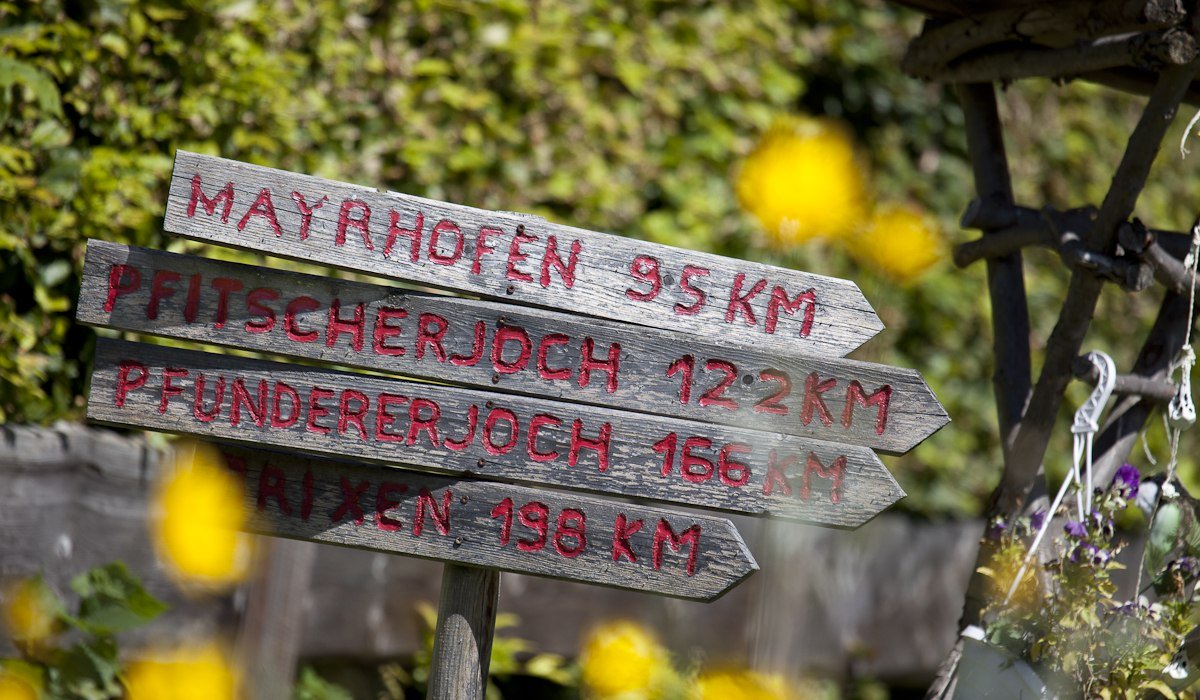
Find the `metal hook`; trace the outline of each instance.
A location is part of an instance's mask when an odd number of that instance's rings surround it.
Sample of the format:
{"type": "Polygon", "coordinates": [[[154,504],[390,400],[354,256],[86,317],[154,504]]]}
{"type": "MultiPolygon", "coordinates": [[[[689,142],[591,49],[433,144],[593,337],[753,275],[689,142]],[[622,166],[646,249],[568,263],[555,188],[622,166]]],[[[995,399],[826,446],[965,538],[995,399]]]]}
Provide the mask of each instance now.
{"type": "Polygon", "coordinates": [[[1084,357],[1098,369],[1098,379],[1095,388],[1088,398],[1076,412],[1072,429],[1072,433],[1077,434],[1093,433],[1099,430],[1099,418],[1114,388],[1117,374],[1114,362],[1111,357],[1100,351],[1091,351],[1084,357]]]}

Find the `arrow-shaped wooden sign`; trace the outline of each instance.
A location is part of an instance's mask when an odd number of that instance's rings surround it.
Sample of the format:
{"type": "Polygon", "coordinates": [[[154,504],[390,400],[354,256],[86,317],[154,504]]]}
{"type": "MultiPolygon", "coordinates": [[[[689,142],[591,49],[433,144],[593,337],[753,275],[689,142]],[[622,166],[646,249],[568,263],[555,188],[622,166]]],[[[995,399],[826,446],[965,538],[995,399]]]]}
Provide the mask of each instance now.
{"type": "Polygon", "coordinates": [[[719,342],[776,351],[841,357],[881,331],[881,321],[853,282],[550,223],[538,217],[479,209],[333,181],[179,150],[176,157],[165,218],[165,230],[190,238],[518,303],[552,308],[711,338],[719,342]]]}
{"type": "Polygon", "coordinates": [[[948,417],[920,375],[914,370],[870,363],[724,345],[673,333],[530,308],[430,294],[132,247],[92,240],[88,247],[77,316],[84,323],[130,331],[500,390],[780,432],[896,453],[906,452],[946,423],[948,417]]]}
{"type": "Polygon", "coordinates": [[[227,465],[242,477],[250,532],[360,548],[705,601],[719,597],[759,568],[739,534],[726,518],[686,513],[577,494],[368,466],[234,447],[223,447],[227,465]]]}
{"type": "Polygon", "coordinates": [[[98,340],[87,417],[109,423],[393,464],[409,464],[439,471],[474,474],[507,481],[621,495],[841,527],[857,527],[905,495],[870,449],[772,433],[520,396],[405,381],[103,339],[98,340]]]}

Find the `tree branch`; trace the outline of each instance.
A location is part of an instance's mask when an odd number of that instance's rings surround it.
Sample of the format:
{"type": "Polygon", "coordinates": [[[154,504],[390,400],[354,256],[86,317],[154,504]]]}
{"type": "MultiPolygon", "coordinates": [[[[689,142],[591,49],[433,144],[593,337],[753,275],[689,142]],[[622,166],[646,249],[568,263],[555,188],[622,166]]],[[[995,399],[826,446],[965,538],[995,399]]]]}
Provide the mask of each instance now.
{"type": "MultiPolygon", "coordinates": [[[[1075,271],[1072,275],[1065,302],[1049,339],[1042,370],[1014,442],[1012,463],[1006,469],[1000,490],[1006,502],[999,504],[1003,512],[1018,513],[1027,499],[1041,464],[1071,372],[1071,364],[1078,353],[1090,323],[1103,283],[1095,277],[1075,271]]],[[[1131,137],[1087,242],[1091,250],[1110,251],[1115,248],[1118,225],[1129,217],[1145,182],[1152,164],[1181,99],[1195,73],[1195,66],[1174,66],[1164,71],[1131,137]]]]}
{"type": "MultiPolygon", "coordinates": [[[[1124,395],[1130,395],[1160,403],[1167,403],[1174,397],[1175,389],[1174,385],[1160,378],[1144,376],[1137,373],[1116,376],[1113,390],[1113,394],[1124,395]]],[[[1072,367],[1075,378],[1093,385],[1099,381],[1099,371],[1096,366],[1082,357],[1077,357],[1072,367]]]]}
{"type": "Polygon", "coordinates": [[[1076,0],[1067,2],[1011,7],[939,24],[928,23],[922,34],[911,42],[902,62],[902,69],[913,75],[926,75],[970,51],[1001,42],[1032,40],[1042,44],[1060,47],[1106,35],[1160,28],[1178,24],[1187,17],[1180,0],[1076,0]]]}
{"type": "Polygon", "coordinates": [[[1041,77],[1056,79],[1070,79],[1081,75],[1126,66],[1154,68],[1185,65],[1196,58],[1198,51],[1196,38],[1182,29],[1171,28],[1143,33],[1113,36],[1061,48],[1046,48],[1030,45],[1008,48],[983,49],[918,75],[922,78],[940,82],[964,82],[1009,81],[1022,78],[1041,77]]]}

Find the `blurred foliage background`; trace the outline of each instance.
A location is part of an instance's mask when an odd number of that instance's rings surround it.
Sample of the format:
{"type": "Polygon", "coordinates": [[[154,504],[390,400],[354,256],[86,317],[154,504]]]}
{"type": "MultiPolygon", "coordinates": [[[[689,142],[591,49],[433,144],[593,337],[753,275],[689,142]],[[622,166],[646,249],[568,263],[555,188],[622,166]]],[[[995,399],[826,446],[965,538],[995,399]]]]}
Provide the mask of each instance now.
{"type": "MultiPolygon", "coordinates": [[[[201,251],[202,246],[166,238],[160,227],[174,149],[182,148],[487,208],[529,211],[574,225],[855,279],[889,328],[856,356],[920,369],[955,421],[907,457],[886,460],[910,495],[900,507],[931,517],[978,514],[1001,469],[990,386],[990,326],[982,265],[960,272],[945,262],[903,284],[828,241],[771,241],[738,205],[734,184],[739,163],[778,119],[807,114],[837,120],[849,128],[876,200],[919,206],[938,220],[948,245],[971,237],[954,223],[972,195],[960,113],[950,91],[906,78],[897,67],[907,40],[919,30],[921,17],[874,0],[759,0],[737,3],[576,0],[570,2],[321,0],[312,3],[187,0],[24,0],[0,3],[0,348],[0,422],[44,423],[81,417],[92,332],[71,321],[86,237],[178,250],[201,251]]],[[[1029,206],[1099,204],[1137,114],[1140,100],[1090,85],[1034,82],[1009,87],[1002,99],[1018,201],[1029,206]]],[[[1108,291],[1088,347],[1106,350],[1128,368],[1162,290],[1130,295],[1108,291]]],[[[1184,229],[1196,214],[1186,179],[1195,163],[1166,148],[1138,212],[1155,227],[1184,229]]],[[[1027,265],[1035,354],[1056,318],[1067,275],[1052,255],[1033,252],[1027,265]]],[[[1067,415],[1088,392],[1074,386],[1050,461],[1061,473],[1068,461],[1067,415]]]]}

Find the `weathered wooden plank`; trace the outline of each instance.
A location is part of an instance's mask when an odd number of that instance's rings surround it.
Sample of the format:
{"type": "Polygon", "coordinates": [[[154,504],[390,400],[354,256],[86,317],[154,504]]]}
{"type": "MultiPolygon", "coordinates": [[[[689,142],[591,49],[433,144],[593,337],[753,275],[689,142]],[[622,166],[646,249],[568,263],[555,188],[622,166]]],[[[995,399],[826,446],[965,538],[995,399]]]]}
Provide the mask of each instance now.
{"type": "Polygon", "coordinates": [[[179,150],[176,157],[164,224],[169,232],[197,239],[500,299],[712,337],[726,343],[840,356],[854,349],[883,329],[880,321],[856,285],[847,281],[575,228],[509,212],[494,212],[322,179],[179,150]]]}
{"type": "Polygon", "coordinates": [[[77,314],[81,322],[117,329],[222,345],[506,391],[781,432],[900,453],[910,449],[949,421],[944,411],[917,371],[870,363],[724,346],[684,335],[529,308],[429,294],[125,246],[92,239],[88,247],[77,314]]]}
{"type": "Polygon", "coordinates": [[[713,600],[759,569],[733,524],[723,518],[620,502],[592,496],[347,463],[234,447],[223,447],[229,467],[244,476],[246,509],[252,515],[247,528],[258,533],[413,556],[440,561],[699,600],[713,600]]]}
{"type": "Polygon", "coordinates": [[[426,700],[480,700],[486,697],[491,652],[494,640],[500,581],[500,571],[447,563],[443,571],[426,700]]]}
{"type": "Polygon", "coordinates": [[[843,527],[857,527],[905,495],[871,450],[857,446],[588,406],[165,348],[102,338],[98,341],[88,407],[88,418],[105,422],[334,455],[345,454],[369,461],[412,464],[434,470],[478,474],[497,479],[630,496],[843,527]]]}

